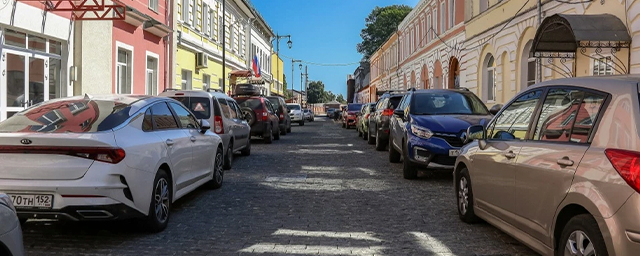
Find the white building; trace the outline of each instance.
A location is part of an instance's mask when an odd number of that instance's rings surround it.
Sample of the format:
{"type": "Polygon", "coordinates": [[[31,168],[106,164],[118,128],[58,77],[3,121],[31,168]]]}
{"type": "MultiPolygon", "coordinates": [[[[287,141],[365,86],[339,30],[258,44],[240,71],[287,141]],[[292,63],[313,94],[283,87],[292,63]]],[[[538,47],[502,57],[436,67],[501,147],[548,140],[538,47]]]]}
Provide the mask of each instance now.
{"type": "Polygon", "coordinates": [[[266,95],[271,95],[271,82],[273,84],[271,55],[272,47],[271,38],[275,36],[272,30],[263,18],[255,8],[251,5],[251,9],[255,18],[252,19],[249,26],[247,27],[248,31],[251,35],[248,39],[247,44],[251,50],[251,54],[247,55],[247,68],[253,70],[253,62],[254,58],[257,58],[260,69],[260,74],[264,81],[263,92],[266,95]]]}

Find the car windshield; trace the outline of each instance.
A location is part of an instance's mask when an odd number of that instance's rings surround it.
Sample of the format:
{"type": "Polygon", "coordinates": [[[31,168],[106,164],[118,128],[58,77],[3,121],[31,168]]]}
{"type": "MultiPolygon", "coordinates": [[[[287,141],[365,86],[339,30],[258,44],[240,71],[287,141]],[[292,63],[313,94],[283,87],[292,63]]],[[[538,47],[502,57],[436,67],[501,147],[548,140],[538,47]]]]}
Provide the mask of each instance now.
{"type": "Polygon", "coordinates": [[[411,114],[422,115],[488,115],[489,113],[484,104],[473,94],[456,92],[450,91],[452,92],[439,92],[417,93],[412,101],[411,114]]]}
{"type": "Polygon", "coordinates": [[[302,108],[298,105],[287,105],[287,108],[290,110],[299,110],[302,108]]]}
{"type": "Polygon", "coordinates": [[[235,98],[236,102],[238,103],[241,108],[249,108],[255,110],[263,109],[262,108],[262,104],[260,100],[261,99],[253,98],[235,98]]]}
{"type": "Polygon", "coordinates": [[[402,96],[398,96],[394,97],[390,97],[389,100],[389,104],[390,104],[389,108],[394,109],[398,106],[402,98],[402,96]]]}
{"type": "Polygon", "coordinates": [[[77,133],[100,132],[112,129],[120,125],[130,117],[131,105],[136,102],[128,101],[126,98],[122,101],[107,99],[89,99],[78,97],[48,101],[34,106],[16,114],[0,123],[0,132],[7,133],[17,132],[34,133],[64,133],[68,132],[77,133]]]}
{"type": "Polygon", "coordinates": [[[349,104],[348,107],[348,111],[358,111],[362,108],[362,104],[349,104]]]}
{"type": "Polygon", "coordinates": [[[201,97],[170,97],[180,102],[191,110],[197,119],[209,119],[211,115],[210,100],[209,98],[201,97]]]}

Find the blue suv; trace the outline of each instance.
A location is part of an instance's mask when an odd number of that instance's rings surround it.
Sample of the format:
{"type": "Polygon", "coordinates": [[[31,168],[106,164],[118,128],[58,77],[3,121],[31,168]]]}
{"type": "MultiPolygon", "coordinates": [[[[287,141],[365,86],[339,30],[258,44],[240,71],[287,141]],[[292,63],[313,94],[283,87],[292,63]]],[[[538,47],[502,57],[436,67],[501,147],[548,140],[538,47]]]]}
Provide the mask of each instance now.
{"type": "Polygon", "coordinates": [[[465,140],[467,128],[472,125],[486,125],[492,118],[492,112],[498,112],[494,109],[490,112],[481,100],[474,93],[461,89],[431,89],[421,90],[409,89],[408,93],[403,97],[390,120],[389,161],[395,163],[400,162],[402,156],[404,179],[417,179],[417,167],[452,168],[465,140]]]}

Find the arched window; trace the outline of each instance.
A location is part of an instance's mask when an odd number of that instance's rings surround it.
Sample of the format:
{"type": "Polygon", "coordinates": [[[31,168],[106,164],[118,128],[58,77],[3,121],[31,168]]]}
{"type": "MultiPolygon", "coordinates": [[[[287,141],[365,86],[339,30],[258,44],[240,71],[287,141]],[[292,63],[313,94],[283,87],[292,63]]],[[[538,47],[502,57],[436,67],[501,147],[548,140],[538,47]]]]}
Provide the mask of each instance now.
{"type": "Polygon", "coordinates": [[[536,59],[529,55],[532,45],[533,40],[529,40],[525,45],[521,54],[520,72],[521,76],[520,77],[520,82],[521,86],[520,90],[523,90],[532,85],[535,84],[536,68],[536,59]]]}
{"type": "Polygon", "coordinates": [[[494,57],[489,53],[486,58],[485,64],[483,68],[485,72],[483,72],[485,75],[484,84],[485,92],[486,90],[485,96],[485,100],[490,101],[495,100],[496,91],[496,82],[495,61],[494,57]]]}

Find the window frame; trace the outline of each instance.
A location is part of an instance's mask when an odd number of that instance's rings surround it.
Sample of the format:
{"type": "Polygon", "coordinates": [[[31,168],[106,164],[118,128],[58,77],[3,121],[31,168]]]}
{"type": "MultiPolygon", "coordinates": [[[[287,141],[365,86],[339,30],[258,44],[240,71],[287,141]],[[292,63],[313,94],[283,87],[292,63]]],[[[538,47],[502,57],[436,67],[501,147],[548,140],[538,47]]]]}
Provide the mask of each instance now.
{"type": "Polygon", "coordinates": [[[486,128],[487,140],[492,141],[530,141],[531,136],[533,136],[532,131],[536,127],[532,120],[535,120],[536,124],[540,115],[540,111],[546,97],[548,91],[548,87],[543,87],[541,88],[532,88],[524,91],[518,94],[509,101],[492,119],[487,125],[486,128]],[[493,133],[498,117],[500,117],[506,109],[516,102],[518,99],[527,94],[538,90],[542,90],[541,91],[540,97],[533,110],[533,113],[529,122],[526,132],[525,136],[521,139],[509,140],[490,138],[488,136],[493,133]]]}
{"type": "Polygon", "coordinates": [[[149,0],[148,3],[148,8],[152,11],[156,13],[158,13],[159,7],[159,1],[157,0],[149,0]]]}
{"type": "Polygon", "coordinates": [[[182,103],[170,102],[166,102],[167,105],[173,114],[177,124],[178,124],[179,129],[195,130],[199,130],[200,129],[200,125],[199,121],[191,111],[183,106],[182,103]],[[172,105],[173,104],[177,105],[176,106],[181,108],[185,110],[189,115],[191,117],[195,120],[195,126],[194,128],[184,127],[182,125],[182,121],[181,123],[180,118],[176,111],[172,105]]]}
{"type": "Polygon", "coordinates": [[[114,62],[116,72],[113,73],[115,84],[115,93],[118,94],[133,94],[134,90],[133,76],[134,72],[134,54],[135,54],[133,46],[123,43],[119,41],[116,41],[116,48],[114,62]],[[118,55],[121,49],[127,53],[127,62],[124,66],[126,67],[127,75],[126,79],[129,87],[130,87],[130,92],[124,93],[121,90],[118,77],[118,69],[122,63],[118,61],[118,55]]]}
{"type": "Polygon", "coordinates": [[[159,92],[159,68],[160,66],[159,55],[155,53],[148,51],[146,51],[146,58],[145,67],[146,65],[145,74],[145,93],[148,95],[152,95],[156,96],[159,92]],[[151,86],[156,88],[155,89],[156,93],[154,94],[153,93],[149,91],[148,84],[148,76],[150,71],[152,71],[154,76],[154,84],[151,86]],[[156,69],[150,69],[148,65],[149,61],[149,57],[150,58],[154,59],[155,66],[154,68],[156,69]]]}

